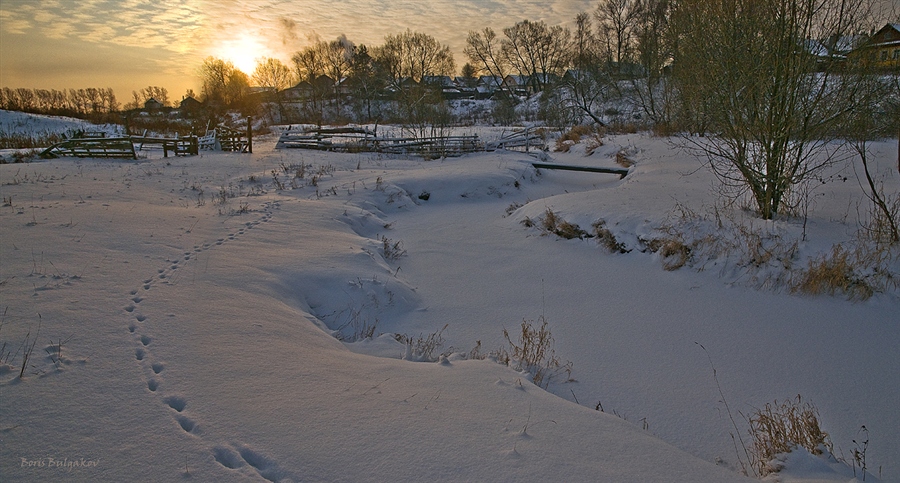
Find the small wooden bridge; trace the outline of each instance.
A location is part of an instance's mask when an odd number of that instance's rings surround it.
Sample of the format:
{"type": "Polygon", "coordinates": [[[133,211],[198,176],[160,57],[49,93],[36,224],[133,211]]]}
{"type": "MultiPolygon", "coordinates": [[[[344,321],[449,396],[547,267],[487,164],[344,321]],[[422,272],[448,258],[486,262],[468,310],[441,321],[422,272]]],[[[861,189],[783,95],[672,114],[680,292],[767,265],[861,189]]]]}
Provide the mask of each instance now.
{"type": "Polygon", "coordinates": [[[625,177],[629,171],[627,168],[603,167],[580,166],[572,165],[566,165],[538,162],[530,162],[535,168],[542,169],[564,170],[599,173],[616,174],[620,176],[620,179],[625,177]]]}

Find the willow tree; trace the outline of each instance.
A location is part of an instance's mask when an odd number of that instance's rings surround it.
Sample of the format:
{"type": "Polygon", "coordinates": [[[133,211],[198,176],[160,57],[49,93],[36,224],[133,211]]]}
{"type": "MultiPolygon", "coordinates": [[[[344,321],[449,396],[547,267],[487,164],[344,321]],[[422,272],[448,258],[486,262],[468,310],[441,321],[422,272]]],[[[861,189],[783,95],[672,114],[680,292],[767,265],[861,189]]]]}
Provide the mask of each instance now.
{"type": "Polygon", "coordinates": [[[855,89],[848,77],[837,75],[839,63],[813,54],[812,40],[847,35],[859,18],[854,10],[862,5],[859,0],[682,0],[672,19],[678,36],[674,60],[675,76],[685,108],[696,125],[710,133],[710,137],[691,141],[707,158],[712,169],[725,186],[738,189],[735,195],[750,194],[761,217],[770,220],[782,212],[795,186],[811,179],[833,159],[833,140],[838,136],[842,117],[853,109],[845,97],[855,89]]]}

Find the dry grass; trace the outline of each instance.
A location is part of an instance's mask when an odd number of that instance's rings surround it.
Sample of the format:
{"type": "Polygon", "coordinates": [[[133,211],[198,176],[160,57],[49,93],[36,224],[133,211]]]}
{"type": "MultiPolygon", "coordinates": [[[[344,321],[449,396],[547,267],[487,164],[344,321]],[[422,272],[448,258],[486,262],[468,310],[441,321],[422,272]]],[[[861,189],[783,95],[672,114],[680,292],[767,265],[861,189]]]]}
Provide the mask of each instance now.
{"type": "MultiPolygon", "coordinates": [[[[8,133],[4,131],[0,131],[0,149],[34,149],[45,148],[57,143],[61,142],[67,139],[67,134],[50,132],[26,134],[27,133],[8,133]]],[[[72,132],[69,132],[68,137],[74,136],[72,132]]]]}
{"type": "Polygon", "coordinates": [[[662,261],[663,268],[668,271],[673,271],[681,268],[688,264],[691,259],[693,248],[687,244],[682,237],[677,235],[660,238],[656,238],[645,241],[646,249],[652,253],[658,253],[662,261]]]}
{"type": "Polygon", "coordinates": [[[503,334],[510,346],[509,350],[501,349],[493,354],[499,363],[505,363],[517,370],[530,373],[535,385],[546,388],[550,380],[564,372],[568,381],[571,377],[572,362],[563,363],[555,354],[554,343],[546,318],[541,315],[539,328],[534,326],[531,321],[523,320],[520,329],[518,341],[514,342],[506,329],[503,330],[503,334]]]}
{"type": "Polygon", "coordinates": [[[394,338],[399,342],[406,345],[406,352],[403,359],[407,360],[421,362],[436,362],[441,354],[436,354],[436,351],[443,346],[444,340],[442,334],[447,328],[449,324],[446,324],[443,328],[438,331],[425,336],[421,335],[415,339],[405,334],[395,334],[394,338]]]}
{"type": "Polygon", "coordinates": [[[616,163],[625,168],[629,168],[635,164],[633,160],[629,158],[624,150],[620,150],[616,155],[615,159],[616,163]]]}
{"type": "Polygon", "coordinates": [[[407,253],[403,248],[402,241],[395,241],[383,236],[382,239],[382,247],[383,255],[386,260],[393,261],[397,260],[407,253]]]}
{"type": "Polygon", "coordinates": [[[792,291],[815,295],[822,294],[834,295],[838,293],[847,294],[851,299],[866,300],[875,293],[875,289],[864,278],[857,275],[856,268],[859,264],[858,257],[840,245],[835,245],[830,254],[826,254],[809,261],[808,268],[800,272],[798,278],[792,287],[792,291]]]}
{"type": "Polygon", "coordinates": [[[588,125],[576,125],[571,128],[560,136],[556,141],[556,152],[568,152],[573,145],[580,143],[583,137],[592,136],[586,151],[588,154],[598,147],[603,145],[601,138],[605,134],[605,130],[601,127],[596,128],[588,125]]]}
{"type": "Polygon", "coordinates": [[[803,403],[799,394],[795,400],[780,403],[767,403],[762,409],[757,409],[747,418],[750,425],[751,446],[749,452],[751,465],[760,477],[777,472],[782,468],[777,463],[773,463],[777,455],[787,453],[800,446],[813,454],[821,454],[832,449],[828,434],[821,430],[818,418],[818,410],[809,402],[803,403]]]}
{"type": "Polygon", "coordinates": [[[596,149],[604,145],[603,139],[602,139],[605,134],[605,130],[601,128],[596,131],[592,136],[585,141],[585,156],[589,156],[593,154],[596,149]]]}
{"type": "Polygon", "coordinates": [[[594,234],[600,244],[604,245],[611,253],[626,253],[630,251],[624,243],[618,241],[615,236],[606,226],[606,222],[601,219],[593,224],[594,234]]]}
{"type": "Polygon", "coordinates": [[[363,314],[361,310],[350,310],[347,321],[336,330],[335,337],[339,340],[350,342],[355,342],[374,338],[379,321],[377,318],[373,320],[363,314]]]}
{"type": "Polygon", "coordinates": [[[549,208],[541,219],[541,227],[545,232],[552,233],[564,239],[570,239],[579,238],[577,239],[591,238],[591,235],[576,224],[568,222],[560,217],[549,208]]]}

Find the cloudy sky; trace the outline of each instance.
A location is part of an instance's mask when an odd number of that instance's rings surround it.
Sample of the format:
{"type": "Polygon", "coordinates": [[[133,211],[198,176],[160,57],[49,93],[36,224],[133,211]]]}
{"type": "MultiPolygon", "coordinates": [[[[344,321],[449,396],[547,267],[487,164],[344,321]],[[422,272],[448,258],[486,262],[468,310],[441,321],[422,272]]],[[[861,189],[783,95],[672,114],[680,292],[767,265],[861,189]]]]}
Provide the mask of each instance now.
{"type": "Polygon", "coordinates": [[[428,33],[453,49],[459,66],[465,62],[462,53],[467,32],[490,26],[498,30],[525,19],[542,20],[552,25],[570,24],[579,12],[593,9],[597,0],[138,0],[0,0],[0,86],[42,88],[112,87],[120,101],[128,101],[132,91],[152,84],[168,88],[171,99],[179,99],[188,88],[200,89],[195,71],[204,58],[211,55],[232,61],[250,74],[257,58],[265,56],[289,60],[291,54],[316,39],[331,40],[344,33],[355,44],[379,45],[386,35],[410,30],[428,33]]]}
{"type": "MultiPolygon", "coordinates": [[[[598,0],[0,0],[0,87],[56,88],[113,87],[121,102],[130,99],[132,91],[151,85],[166,87],[175,101],[189,88],[200,90],[195,71],[205,57],[210,55],[229,60],[249,74],[260,57],[276,57],[288,62],[291,54],[316,39],[331,40],[344,33],[355,44],[379,45],[386,35],[410,30],[427,33],[453,49],[459,66],[466,62],[462,54],[467,32],[490,26],[498,30],[525,19],[570,26],[578,12],[594,10],[598,0]]],[[[878,0],[900,6],[900,0],[878,0]]]]}

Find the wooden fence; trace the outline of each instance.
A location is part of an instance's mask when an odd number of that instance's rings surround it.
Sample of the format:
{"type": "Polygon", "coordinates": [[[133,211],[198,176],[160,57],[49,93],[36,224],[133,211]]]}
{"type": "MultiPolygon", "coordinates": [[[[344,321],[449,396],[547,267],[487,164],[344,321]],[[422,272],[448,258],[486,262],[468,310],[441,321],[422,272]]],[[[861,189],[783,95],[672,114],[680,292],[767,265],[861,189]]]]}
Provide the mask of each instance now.
{"type": "Polygon", "coordinates": [[[177,137],[170,138],[162,137],[155,137],[143,135],[141,136],[131,136],[132,142],[138,145],[138,151],[141,151],[147,145],[158,145],[163,149],[164,157],[168,157],[169,151],[176,155],[197,155],[199,152],[198,140],[197,136],[177,137]]]}
{"type": "Polygon", "coordinates": [[[386,137],[379,137],[370,129],[355,127],[344,127],[340,128],[317,128],[298,131],[290,130],[283,132],[275,148],[296,148],[345,152],[376,152],[394,154],[422,156],[428,158],[451,157],[485,150],[485,146],[476,135],[466,136],[444,136],[413,138],[409,137],[398,138],[386,137]]]}
{"type": "Polygon", "coordinates": [[[39,155],[43,158],[56,158],[62,156],[67,156],[83,158],[124,158],[137,159],[133,143],[129,137],[108,138],[104,137],[88,137],[84,138],[74,138],[53,145],[46,149],[39,155]]]}

